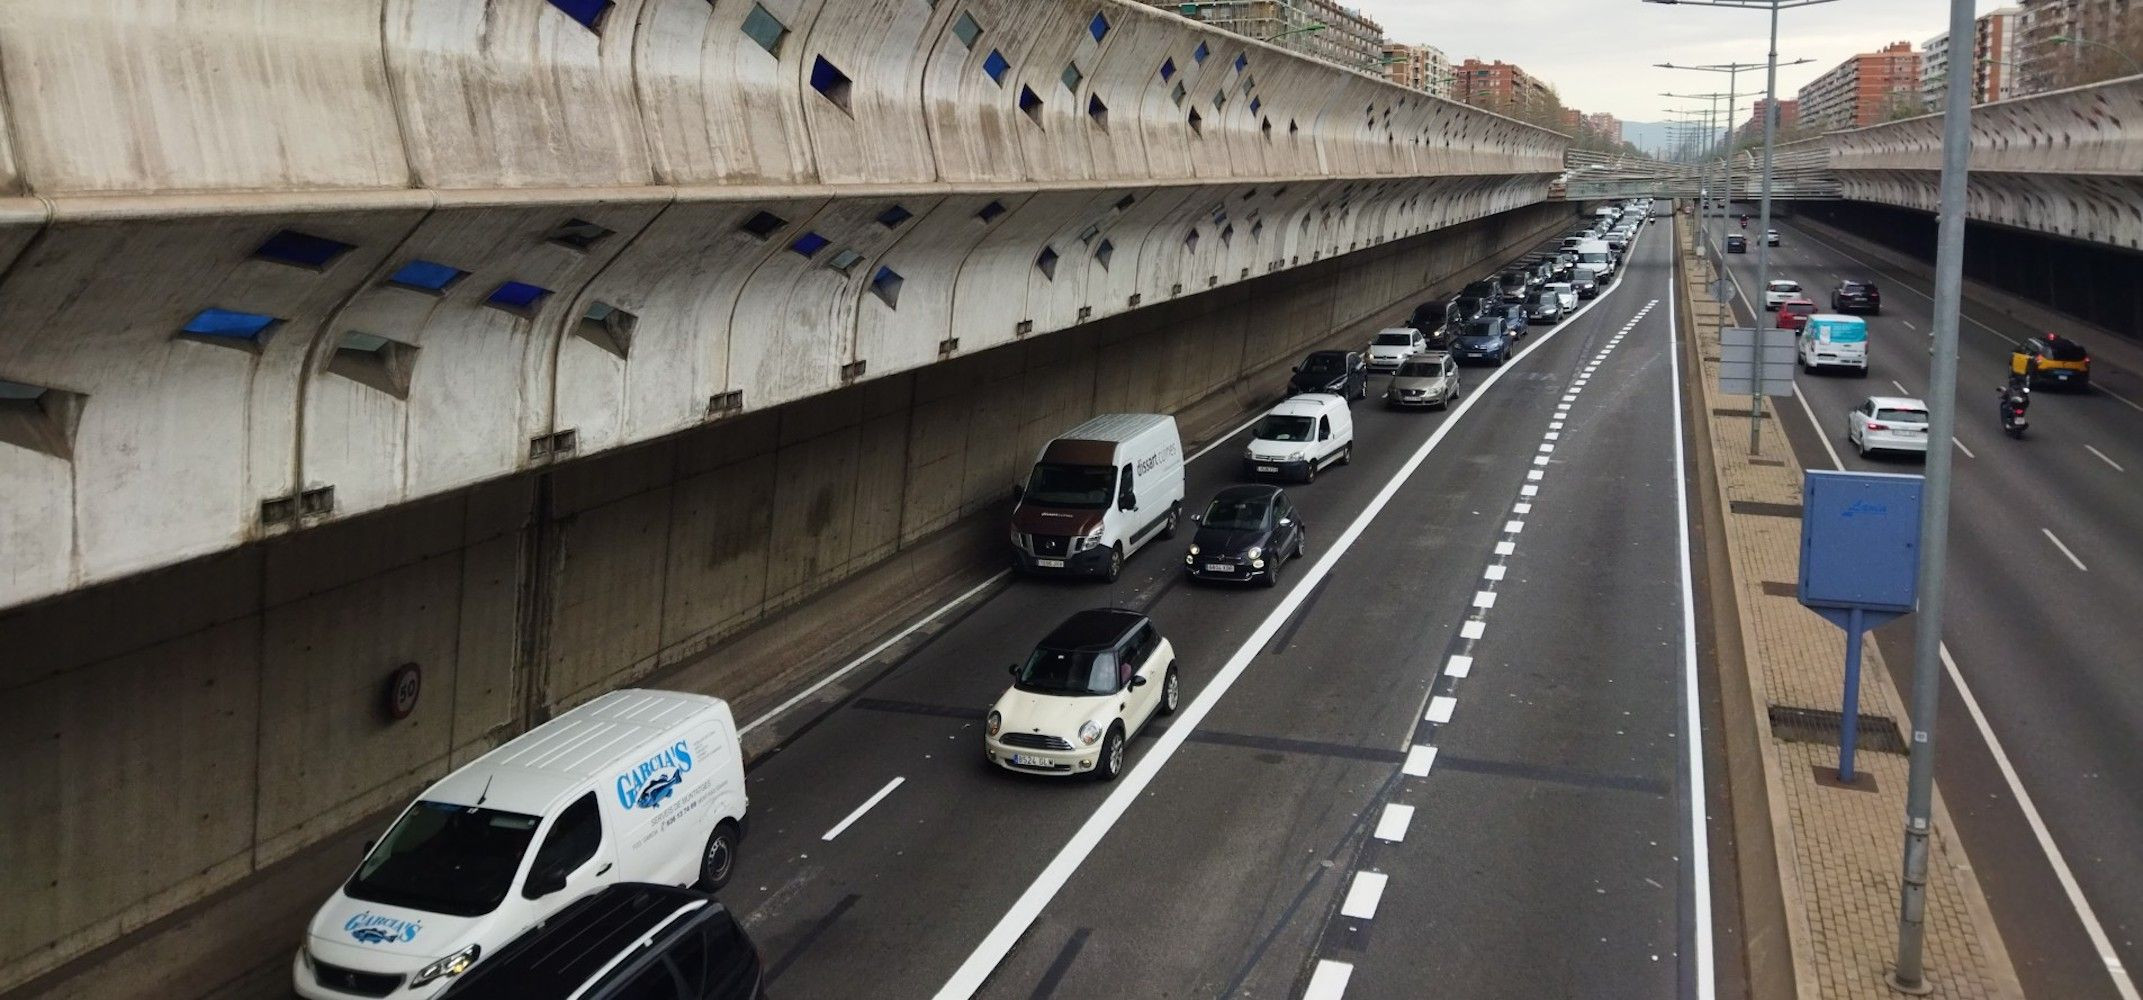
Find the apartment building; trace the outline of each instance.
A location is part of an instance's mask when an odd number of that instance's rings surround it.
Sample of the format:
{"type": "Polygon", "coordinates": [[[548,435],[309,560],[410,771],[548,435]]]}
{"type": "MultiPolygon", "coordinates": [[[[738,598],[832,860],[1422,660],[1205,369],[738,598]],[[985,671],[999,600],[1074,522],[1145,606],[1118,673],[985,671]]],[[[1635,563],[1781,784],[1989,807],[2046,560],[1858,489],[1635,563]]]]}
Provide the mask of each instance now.
{"type": "Polygon", "coordinates": [[[1546,108],[1554,96],[1552,88],[1544,81],[1528,73],[1518,66],[1500,61],[1486,62],[1469,57],[1458,68],[1454,78],[1453,99],[1503,114],[1515,116],[1546,108]]]}
{"type": "Polygon", "coordinates": [[[1822,130],[1851,128],[1879,123],[1905,113],[1916,113],[1921,109],[1920,54],[1908,41],[1890,43],[1879,51],[1854,55],[1802,88],[1797,95],[1801,120],[1806,127],[1822,130]]]}
{"type": "Polygon", "coordinates": [[[1435,46],[1386,42],[1383,47],[1383,59],[1387,75],[1394,83],[1440,97],[1449,98],[1452,94],[1452,69],[1447,55],[1435,46]]]}
{"type": "Polygon", "coordinates": [[[1292,49],[1336,64],[1381,74],[1385,43],[1381,25],[1357,10],[1331,0],[1211,0],[1187,4],[1173,0],[1145,0],[1150,6],[1179,12],[1217,28],[1292,49]]]}
{"type": "Polygon", "coordinates": [[[2011,97],[2067,87],[2132,72],[2129,60],[2143,60],[2143,0],[2023,0],[2015,45],[2016,80],[2011,97]]]}
{"type": "Polygon", "coordinates": [[[1584,116],[1584,128],[1591,133],[1604,138],[1613,143],[1620,143],[1622,139],[1622,122],[1610,113],[1601,112],[1584,116]]]}
{"type": "MultiPolygon", "coordinates": [[[[1751,117],[1737,132],[1738,138],[1759,140],[1763,137],[1764,115],[1769,103],[1767,98],[1757,98],[1752,109],[1751,117]]],[[[1800,101],[1792,99],[1778,101],[1778,118],[1774,126],[1779,134],[1796,128],[1799,124],[1800,101]]]]}
{"type": "MultiPolygon", "coordinates": [[[[1973,49],[1973,103],[1978,104],[2019,96],[2018,69],[2023,7],[2009,6],[1986,14],[1976,19],[1973,49]]],[[[1921,97],[1928,111],[1940,111],[1944,101],[1949,72],[1948,60],[1949,36],[1946,31],[1921,46],[1921,97]]]]}

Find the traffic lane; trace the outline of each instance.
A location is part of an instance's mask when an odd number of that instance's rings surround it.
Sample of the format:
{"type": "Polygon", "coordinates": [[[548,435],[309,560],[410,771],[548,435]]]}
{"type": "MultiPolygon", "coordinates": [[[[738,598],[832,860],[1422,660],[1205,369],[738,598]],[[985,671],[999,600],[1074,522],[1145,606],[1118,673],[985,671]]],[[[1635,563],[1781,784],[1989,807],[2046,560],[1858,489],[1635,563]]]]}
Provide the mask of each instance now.
{"type": "MultiPolygon", "coordinates": [[[[1275,594],[1246,594],[1218,619],[1203,611],[1178,623],[1168,602],[1183,591],[1175,572],[1182,542],[1138,554],[1116,587],[1027,580],[990,600],[793,739],[754,769],[755,841],[739,864],[744,896],[732,901],[766,945],[782,990],[841,996],[861,981],[902,996],[931,990],[933,975],[894,987],[872,977],[857,979],[846,953],[821,946],[838,933],[862,933],[877,946],[871,953],[901,955],[900,969],[957,965],[953,951],[981,937],[989,923],[1107,792],[1086,782],[1042,792],[1008,810],[969,814],[966,806],[979,782],[1019,778],[994,773],[979,761],[973,726],[1005,684],[1003,666],[1024,656],[1040,633],[1078,608],[1118,603],[1146,606],[1190,667],[1201,661],[1201,636],[1247,631],[1278,598],[1275,594]],[[821,825],[839,822],[841,802],[861,803],[893,777],[905,777],[902,786],[832,844],[819,841],[821,825]],[[877,742],[887,715],[903,715],[929,737],[896,746],[905,754],[879,755],[877,742]],[[824,965],[792,959],[807,950],[841,957],[824,965]],[[945,763],[947,753],[975,764],[965,771],[945,763]],[[974,857],[989,857],[991,872],[973,871],[974,857]],[[913,922],[916,912],[936,915],[927,927],[913,922]],[[942,850],[954,842],[976,845],[973,851],[942,850]]],[[[1443,417],[1357,407],[1356,462],[1296,494],[1309,525],[1345,523],[1443,417]]],[[[1190,465],[1187,490],[1192,507],[1232,480],[1240,438],[1190,465]]],[[[1204,682],[1197,669],[1184,670],[1185,698],[1194,698],[1204,682]]]]}
{"type": "Polygon", "coordinates": [[[1681,625],[1672,425],[1665,309],[1658,309],[1609,356],[1571,412],[1536,496],[1509,512],[1524,523],[1466,677],[1457,683],[1452,721],[1437,732],[1440,754],[1430,776],[1416,780],[1414,824],[1403,842],[1380,850],[1388,886],[1350,980],[1349,996],[1410,997],[1427,981],[1452,996],[1619,996],[1653,998],[1690,994],[1703,972],[1683,965],[1693,915],[1685,912],[1689,791],[1681,782],[1681,625]]]}
{"type": "Polygon", "coordinates": [[[987,996],[1102,995],[1135,981],[1141,996],[1277,995],[1292,991],[1349,875],[1344,865],[1375,813],[1376,797],[1394,778],[1442,661],[1440,654],[1464,617],[1546,423],[1585,342],[1557,339],[1499,382],[1341,561],[1312,602],[1292,619],[1165,771],[1044,911],[988,984],[987,996]]]}

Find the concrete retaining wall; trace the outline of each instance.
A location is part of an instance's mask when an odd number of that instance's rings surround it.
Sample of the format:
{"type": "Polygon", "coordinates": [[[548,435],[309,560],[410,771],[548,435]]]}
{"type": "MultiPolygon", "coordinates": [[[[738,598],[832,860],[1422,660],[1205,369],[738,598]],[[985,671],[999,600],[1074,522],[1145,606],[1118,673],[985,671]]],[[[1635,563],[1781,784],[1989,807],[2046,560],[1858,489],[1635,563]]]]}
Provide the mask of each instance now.
{"type": "MultiPolygon", "coordinates": [[[[1244,409],[1276,394],[1278,385],[1237,385],[1237,380],[1440,283],[1460,279],[1508,246],[1542,238],[1569,218],[1570,206],[1535,206],[981,352],[582,459],[228,551],[7,612],[0,627],[0,765],[13,776],[0,793],[0,990],[172,912],[397,801],[456,764],[559,709],[678,662],[974,513],[1000,505],[1042,441],[1096,412],[1179,408],[1236,392],[1244,409]],[[423,667],[423,695],[410,718],[391,722],[382,710],[387,674],[405,662],[423,667]]],[[[733,695],[765,679],[738,674],[713,692],[733,695]]]]}

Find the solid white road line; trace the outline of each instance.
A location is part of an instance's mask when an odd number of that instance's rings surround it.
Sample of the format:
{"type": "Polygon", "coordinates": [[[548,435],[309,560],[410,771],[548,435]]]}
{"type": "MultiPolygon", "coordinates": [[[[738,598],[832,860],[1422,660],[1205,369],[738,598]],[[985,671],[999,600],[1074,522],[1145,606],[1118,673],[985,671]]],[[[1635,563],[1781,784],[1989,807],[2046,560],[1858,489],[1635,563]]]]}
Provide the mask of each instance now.
{"type": "Polygon", "coordinates": [[[1432,698],[1424,717],[1426,721],[1441,724],[1450,722],[1455,711],[1456,698],[1448,696],[1437,696],[1432,698]]]}
{"type": "Polygon", "coordinates": [[[1806,397],[1796,385],[1794,389],[1794,397],[1799,400],[1802,409],[1816,435],[1828,454],[1835,469],[1841,470],[1845,468],[1836,450],[1825,433],[1806,397]]]}
{"type": "Polygon", "coordinates": [[[1712,1000],[1716,997],[1711,886],[1706,805],[1702,798],[1706,785],[1697,652],[1686,457],[1682,423],[1681,374],[1674,284],[1670,280],[1668,317],[1672,404],[1666,413],[1673,429],[1682,643],[1684,721],[1681,735],[1687,754],[1693,913],[1690,920],[1694,936],[1695,997],[1699,1000],[1712,1000]]]}
{"type": "Polygon", "coordinates": [[[1423,777],[1430,773],[1438,750],[1434,745],[1416,744],[1411,747],[1402,768],[1404,774],[1415,777],[1423,777]]]}
{"type": "Polygon", "coordinates": [[[1976,454],[1974,453],[1958,439],[1953,436],[1953,444],[1969,458],[1976,459],[1976,454]]]}
{"type": "Polygon", "coordinates": [[[1395,803],[1389,803],[1384,807],[1373,835],[1380,840],[1396,843],[1403,842],[1412,817],[1414,813],[1414,806],[1395,803]]]}
{"type": "Polygon", "coordinates": [[[2125,472],[2125,468],[2113,460],[2105,454],[2094,447],[2086,444],[2084,447],[2099,459],[2119,472],[2125,472]]]}
{"type": "Polygon", "coordinates": [[[2042,532],[2061,552],[2065,557],[2081,571],[2089,572],[2087,566],[2057,537],[2048,529],[2042,527],[2042,532]]]}
{"type": "Polygon", "coordinates": [[[1342,916],[1364,920],[1373,919],[1389,878],[1383,873],[1363,871],[1355,874],[1340,910],[1342,916]]]}
{"type": "Polygon", "coordinates": [[[1319,960],[1311,979],[1302,996],[1302,1000],[1342,1000],[1352,971],[1352,964],[1326,960],[1319,960]]]}
{"type": "Polygon", "coordinates": [[[1472,656],[1454,654],[1450,657],[1444,672],[1449,676],[1456,678],[1464,678],[1469,675],[1473,660],[1472,656]]]}
{"type": "Polygon", "coordinates": [[[1461,631],[1461,637],[1478,640],[1485,635],[1485,622],[1476,620],[1469,620],[1462,624],[1461,631]]]}
{"type": "MultiPolygon", "coordinates": [[[[1293,587],[1214,673],[1210,680],[1167,730],[1161,733],[1038,874],[934,996],[939,1000],[962,1000],[973,996],[1061,889],[1239,679],[1288,618],[1295,613],[1419,469],[1495,383],[1517,367],[1508,365],[1495,369],[1447,415],[1310,567],[1298,576],[1293,587]]],[[[1566,323],[1534,340],[1511,360],[1520,362],[1570,327],[1566,323]]],[[[1585,308],[1604,302],[1614,289],[1585,308]]]]}
{"type": "Polygon", "coordinates": [[[1939,648],[1940,658],[1949,677],[1992,756],[2010,791],[2109,974],[2119,995],[2125,1000],[2143,1000],[2134,981],[2116,952],[2098,917],[2086,899],[2069,866],[2006,753],[1947,647],[1945,642],[1939,648]]]}
{"type": "Polygon", "coordinates": [[[887,784],[822,836],[822,841],[832,841],[877,804],[883,800],[904,782],[904,777],[896,777],[887,784]]]}

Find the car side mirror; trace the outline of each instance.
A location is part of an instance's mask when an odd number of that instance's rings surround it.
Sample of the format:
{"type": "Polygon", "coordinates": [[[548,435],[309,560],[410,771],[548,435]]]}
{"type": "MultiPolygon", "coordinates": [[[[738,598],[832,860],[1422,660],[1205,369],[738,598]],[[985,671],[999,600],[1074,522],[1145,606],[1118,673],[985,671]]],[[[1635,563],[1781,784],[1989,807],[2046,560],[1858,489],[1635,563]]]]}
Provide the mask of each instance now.
{"type": "Polygon", "coordinates": [[[1008,673],[1015,676],[1019,673],[1020,665],[1015,663],[1008,666],[1008,673]]]}
{"type": "Polygon", "coordinates": [[[539,873],[532,872],[528,878],[526,896],[531,899],[540,898],[562,891],[566,886],[566,873],[558,870],[551,870],[539,873]]]}
{"type": "Polygon", "coordinates": [[[1296,365],[1290,370],[1294,373],[1298,374],[1302,371],[1302,367],[1300,365],[1296,365]]]}
{"type": "Polygon", "coordinates": [[[1129,687],[1136,688],[1144,686],[1148,680],[1145,676],[1139,675],[1133,675],[1130,681],[1129,687]]]}
{"type": "Polygon", "coordinates": [[[1190,517],[1193,523],[1197,523],[1202,524],[1203,520],[1203,516],[1202,513],[1193,513],[1190,517]]]}
{"type": "Polygon", "coordinates": [[[1283,518],[1278,521],[1279,525],[1284,527],[1293,525],[1295,521],[1291,518],[1283,518]]]}
{"type": "Polygon", "coordinates": [[[1023,484],[1015,484],[1012,491],[1015,503],[1022,502],[1026,491],[1023,484]]]}

